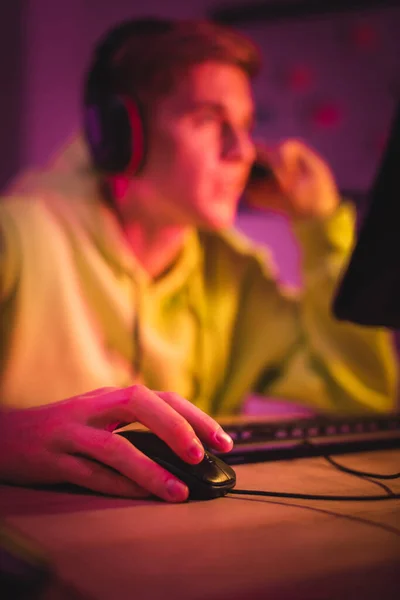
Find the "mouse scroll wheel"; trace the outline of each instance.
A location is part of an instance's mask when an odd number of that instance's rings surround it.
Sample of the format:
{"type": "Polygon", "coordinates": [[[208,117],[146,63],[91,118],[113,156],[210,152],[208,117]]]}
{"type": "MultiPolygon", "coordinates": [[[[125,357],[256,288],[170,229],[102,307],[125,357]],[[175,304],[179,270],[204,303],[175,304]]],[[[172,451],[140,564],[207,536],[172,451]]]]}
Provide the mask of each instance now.
{"type": "Polygon", "coordinates": [[[209,464],[212,465],[216,464],[215,463],[215,461],[206,453],[205,452],[204,458],[203,460],[209,464]]]}

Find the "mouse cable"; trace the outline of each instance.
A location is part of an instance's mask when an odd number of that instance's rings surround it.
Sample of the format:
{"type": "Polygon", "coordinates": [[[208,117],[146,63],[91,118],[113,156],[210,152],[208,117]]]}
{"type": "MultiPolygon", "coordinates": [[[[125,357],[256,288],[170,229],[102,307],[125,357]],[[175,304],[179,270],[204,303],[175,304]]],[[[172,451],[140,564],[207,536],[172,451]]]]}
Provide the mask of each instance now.
{"type": "MultiPolygon", "coordinates": [[[[323,454],[321,456],[334,467],[343,472],[357,476],[374,479],[388,480],[392,480],[400,478],[400,472],[391,474],[384,474],[372,473],[348,467],[340,463],[333,459],[331,455],[323,454]]],[[[311,448],[318,448],[311,440],[305,438],[302,443],[303,446],[307,446],[311,448]]]]}
{"type": "Polygon", "coordinates": [[[400,499],[400,494],[390,492],[388,495],[376,495],[356,496],[348,495],[350,496],[342,495],[321,495],[313,494],[293,493],[268,491],[236,489],[237,488],[229,490],[228,495],[234,494],[241,495],[261,496],[279,498],[299,499],[310,500],[333,501],[376,501],[400,499]]]}
{"type": "MultiPolygon", "coordinates": [[[[387,495],[350,496],[334,495],[322,495],[295,493],[252,490],[248,490],[232,489],[227,493],[231,494],[246,495],[285,498],[310,500],[333,501],[374,501],[400,499],[400,495],[393,492],[388,488],[384,488],[388,491],[387,495]]],[[[328,455],[321,456],[329,463],[340,471],[362,477],[374,479],[381,479],[385,480],[396,479],[400,477],[400,473],[388,474],[389,475],[382,474],[370,473],[359,470],[353,469],[339,463],[328,455]]],[[[302,443],[311,447],[316,447],[308,440],[304,440],[302,443]]]]}
{"type": "Polygon", "coordinates": [[[329,455],[323,455],[323,458],[333,466],[339,470],[346,473],[368,478],[375,479],[388,480],[392,480],[400,478],[400,473],[386,474],[381,474],[371,473],[364,471],[351,468],[341,464],[334,459],[329,455]]]}

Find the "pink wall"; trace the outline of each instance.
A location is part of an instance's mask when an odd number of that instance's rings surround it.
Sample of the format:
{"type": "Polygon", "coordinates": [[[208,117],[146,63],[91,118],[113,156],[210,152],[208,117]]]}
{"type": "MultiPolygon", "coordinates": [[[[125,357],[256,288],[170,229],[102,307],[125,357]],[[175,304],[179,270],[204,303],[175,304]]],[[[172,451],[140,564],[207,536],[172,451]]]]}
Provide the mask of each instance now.
{"type": "Polygon", "coordinates": [[[0,98],[0,190],[7,181],[18,169],[21,162],[21,148],[23,136],[22,131],[22,119],[25,78],[25,59],[22,40],[23,34],[21,20],[23,0],[15,0],[11,2],[0,3],[0,57],[0,79],[1,83],[0,98]]]}
{"type": "Polygon", "coordinates": [[[293,136],[303,138],[325,157],[337,175],[342,190],[367,190],[371,185],[400,92],[400,4],[398,8],[383,8],[361,14],[347,13],[289,21],[248,25],[245,30],[262,50],[265,58],[265,68],[255,83],[256,99],[261,112],[257,132],[272,141],[293,136]]]}

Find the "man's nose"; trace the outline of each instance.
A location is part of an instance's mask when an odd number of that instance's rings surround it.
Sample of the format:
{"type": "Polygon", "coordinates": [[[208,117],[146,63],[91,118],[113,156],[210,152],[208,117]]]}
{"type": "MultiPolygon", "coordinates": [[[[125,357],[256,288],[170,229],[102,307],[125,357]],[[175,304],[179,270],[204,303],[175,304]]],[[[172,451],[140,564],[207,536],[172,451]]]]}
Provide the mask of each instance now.
{"type": "Polygon", "coordinates": [[[236,130],[230,127],[226,131],[223,140],[223,146],[222,150],[223,156],[226,160],[234,160],[249,163],[247,164],[252,164],[256,157],[256,148],[249,131],[241,129],[236,130]]]}

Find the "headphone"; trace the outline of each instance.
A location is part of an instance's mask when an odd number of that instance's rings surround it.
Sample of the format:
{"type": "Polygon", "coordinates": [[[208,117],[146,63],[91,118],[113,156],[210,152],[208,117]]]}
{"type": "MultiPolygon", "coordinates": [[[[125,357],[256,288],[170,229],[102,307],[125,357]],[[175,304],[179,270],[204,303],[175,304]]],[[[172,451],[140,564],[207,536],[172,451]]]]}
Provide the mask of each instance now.
{"type": "Polygon", "coordinates": [[[87,76],[84,94],[83,128],[90,154],[96,168],[104,174],[123,174],[133,175],[139,173],[145,163],[148,143],[143,109],[137,99],[116,93],[113,89],[113,58],[134,35],[148,36],[151,44],[151,36],[168,33],[173,27],[172,21],[154,18],[128,20],[116,26],[101,39],[95,51],[93,61],[87,76]]]}

